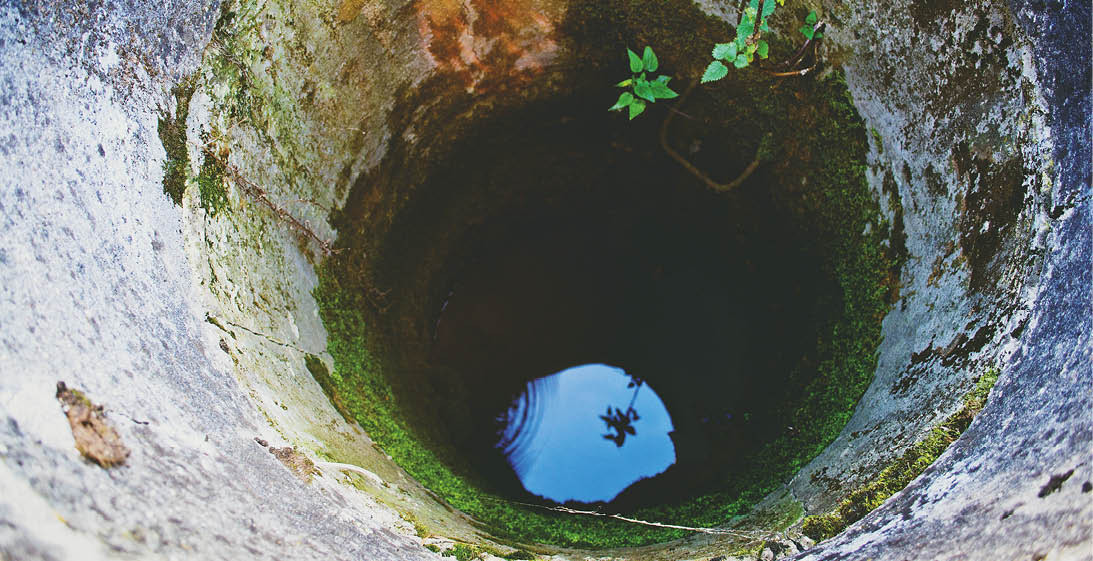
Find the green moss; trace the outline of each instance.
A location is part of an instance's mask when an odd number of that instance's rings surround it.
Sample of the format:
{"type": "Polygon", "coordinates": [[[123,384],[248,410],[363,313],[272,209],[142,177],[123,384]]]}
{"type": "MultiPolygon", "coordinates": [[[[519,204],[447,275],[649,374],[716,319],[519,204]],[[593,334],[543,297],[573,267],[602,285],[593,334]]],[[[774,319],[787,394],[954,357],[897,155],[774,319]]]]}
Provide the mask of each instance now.
{"type": "Polygon", "coordinates": [[[334,373],[330,372],[320,358],[311,354],[305,354],[305,366],[323,390],[326,395],[331,399],[332,404],[335,408],[345,419],[351,423],[355,422],[354,415],[346,406],[341,397],[342,393],[338,391],[337,384],[341,382],[341,377],[334,373]]]}
{"type": "Polygon", "coordinates": [[[966,395],[962,408],[932,430],[928,436],[916,444],[885,468],[871,481],[846,497],[833,512],[810,516],[804,520],[802,531],[813,540],[820,541],[834,536],[882,504],[888,498],[901,490],[933,463],[967,428],[977,413],[981,411],[999,374],[998,369],[990,369],[977,380],[976,386],[966,395]]]}
{"type": "Polygon", "coordinates": [[[399,516],[412,525],[415,531],[415,535],[423,539],[428,537],[432,534],[427,527],[423,525],[417,517],[410,513],[402,512],[399,516]]]}
{"type": "Polygon", "coordinates": [[[166,159],[163,165],[163,189],[177,206],[181,204],[190,166],[186,133],[186,123],[188,116],[189,103],[196,88],[196,78],[190,77],[181,81],[171,90],[176,102],[176,110],[173,118],[168,115],[161,116],[158,121],[158,134],[166,154],[166,159]]]}
{"type": "Polygon", "coordinates": [[[222,159],[217,157],[205,151],[197,180],[201,204],[213,217],[227,206],[228,200],[224,179],[225,169],[222,159]]]}
{"type": "Polygon", "coordinates": [[[481,551],[477,548],[473,546],[465,544],[457,543],[454,547],[442,553],[444,557],[454,557],[458,561],[471,561],[479,558],[481,551]]]}
{"type": "Polygon", "coordinates": [[[538,558],[535,554],[525,550],[518,549],[512,553],[504,555],[499,555],[499,557],[510,560],[514,561],[518,561],[522,560],[527,561],[532,561],[538,558]]]}

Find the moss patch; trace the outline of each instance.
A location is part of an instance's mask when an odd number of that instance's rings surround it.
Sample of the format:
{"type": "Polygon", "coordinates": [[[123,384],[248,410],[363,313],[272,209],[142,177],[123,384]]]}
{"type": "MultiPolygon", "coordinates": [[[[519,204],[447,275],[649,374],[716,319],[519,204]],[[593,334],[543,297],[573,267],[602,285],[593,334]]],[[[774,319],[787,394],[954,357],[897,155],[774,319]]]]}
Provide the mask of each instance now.
{"type": "Polygon", "coordinates": [[[835,511],[805,518],[802,529],[803,533],[818,542],[834,536],[882,504],[888,498],[904,488],[936,460],[967,428],[976,415],[985,405],[990,392],[999,375],[998,369],[991,369],[981,376],[976,385],[966,396],[962,408],[931,431],[929,435],[882,470],[873,481],[854,491],[843,500],[835,511]]]}
{"type": "Polygon", "coordinates": [[[157,129],[159,137],[166,153],[166,159],[163,165],[163,189],[177,206],[181,204],[190,167],[190,163],[187,144],[186,127],[190,100],[196,88],[196,77],[190,77],[179,82],[171,91],[176,101],[176,109],[174,117],[166,115],[159,117],[157,129]]]}
{"type": "Polygon", "coordinates": [[[203,155],[202,164],[197,179],[201,204],[213,217],[224,209],[228,203],[227,193],[224,179],[226,169],[223,162],[227,157],[226,152],[218,157],[206,151],[203,155]]]}

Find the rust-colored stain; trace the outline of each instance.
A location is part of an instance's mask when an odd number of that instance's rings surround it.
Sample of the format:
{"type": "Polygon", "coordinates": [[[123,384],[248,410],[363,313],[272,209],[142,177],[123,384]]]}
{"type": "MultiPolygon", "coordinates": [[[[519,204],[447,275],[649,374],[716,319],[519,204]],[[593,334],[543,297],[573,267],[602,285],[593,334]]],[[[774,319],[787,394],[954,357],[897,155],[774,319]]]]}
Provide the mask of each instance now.
{"type": "Polygon", "coordinates": [[[552,37],[556,27],[552,19],[550,6],[534,0],[419,0],[416,4],[420,36],[435,65],[441,70],[453,72],[469,91],[480,93],[502,85],[525,82],[531,79],[555,58],[559,47],[552,37]]]}

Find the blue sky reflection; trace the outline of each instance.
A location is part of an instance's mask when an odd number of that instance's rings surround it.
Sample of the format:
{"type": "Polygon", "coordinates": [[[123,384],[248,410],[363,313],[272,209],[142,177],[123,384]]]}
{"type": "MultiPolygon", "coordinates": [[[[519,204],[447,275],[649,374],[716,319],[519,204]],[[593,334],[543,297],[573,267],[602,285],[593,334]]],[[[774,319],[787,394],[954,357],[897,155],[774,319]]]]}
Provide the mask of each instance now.
{"type": "Polygon", "coordinates": [[[502,448],[526,489],[530,492],[560,503],[570,500],[585,502],[610,501],[635,481],[661,473],[675,462],[675,449],[669,434],[673,429],[671,418],[661,400],[647,383],[640,385],[635,398],[635,388],[627,386],[633,381],[622,369],[602,364],[588,364],[567,369],[529,383],[524,392],[503,416],[506,428],[498,447],[502,448]],[[603,436],[613,433],[601,418],[608,406],[625,411],[633,398],[633,409],[640,417],[631,424],[637,434],[627,435],[621,446],[603,436]]]}

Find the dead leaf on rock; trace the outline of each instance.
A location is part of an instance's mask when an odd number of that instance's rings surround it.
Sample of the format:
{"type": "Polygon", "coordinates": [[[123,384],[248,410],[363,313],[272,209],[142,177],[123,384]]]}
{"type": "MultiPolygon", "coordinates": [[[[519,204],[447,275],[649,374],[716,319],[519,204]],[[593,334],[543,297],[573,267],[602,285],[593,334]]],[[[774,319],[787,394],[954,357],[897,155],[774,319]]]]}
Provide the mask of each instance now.
{"type": "Polygon", "coordinates": [[[56,397],[61,403],[68,420],[75,439],[76,447],[84,457],[105,468],[116,466],[124,463],[130,453],[113,427],[106,421],[102,406],[93,404],[81,391],[68,388],[64,382],[58,382],[56,397]]]}

